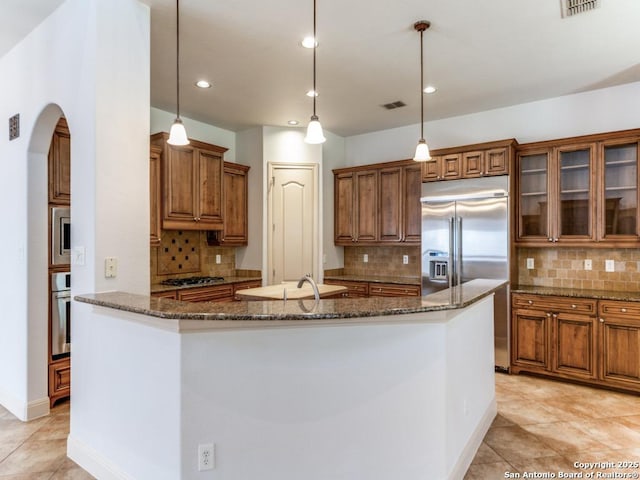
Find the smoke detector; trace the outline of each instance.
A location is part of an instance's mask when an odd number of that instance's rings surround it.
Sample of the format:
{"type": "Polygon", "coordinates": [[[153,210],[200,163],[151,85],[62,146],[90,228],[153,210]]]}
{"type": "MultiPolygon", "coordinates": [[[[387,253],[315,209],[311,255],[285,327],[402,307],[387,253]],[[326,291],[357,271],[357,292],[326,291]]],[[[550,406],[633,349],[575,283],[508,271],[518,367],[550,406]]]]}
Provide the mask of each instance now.
{"type": "Polygon", "coordinates": [[[600,0],[561,0],[561,9],[563,18],[586,12],[600,7],[600,0]]]}

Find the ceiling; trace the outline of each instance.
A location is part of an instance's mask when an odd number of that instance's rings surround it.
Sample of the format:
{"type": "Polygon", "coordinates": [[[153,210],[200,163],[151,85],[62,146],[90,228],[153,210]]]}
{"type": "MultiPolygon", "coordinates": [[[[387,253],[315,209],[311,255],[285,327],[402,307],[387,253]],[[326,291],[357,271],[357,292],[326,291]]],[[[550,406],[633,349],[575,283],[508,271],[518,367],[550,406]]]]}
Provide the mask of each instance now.
{"type": "MultiPolygon", "coordinates": [[[[419,123],[420,113],[419,35],[412,27],[417,20],[429,20],[432,26],[424,33],[425,83],[436,85],[438,92],[425,96],[425,117],[427,121],[617,85],[640,80],[640,2],[636,0],[600,0],[600,8],[562,19],[561,0],[317,0],[317,27],[319,46],[317,50],[317,111],[324,128],[339,135],[346,136],[419,123]],[[407,106],[387,111],[380,105],[400,100],[407,106]]],[[[231,1],[181,0],[181,115],[235,131],[258,125],[284,125],[293,118],[305,126],[312,112],[312,100],[304,94],[312,88],[312,51],[300,46],[301,37],[312,33],[312,0],[235,0],[231,1]],[[214,87],[202,91],[193,85],[200,77],[211,81],[214,87]]],[[[151,105],[171,112],[175,111],[175,0],[142,0],[151,7],[151,105]]],[[[63,0],[3,0],[3,15],[0,19],[0,56],[58,6],[63,0]]]]}

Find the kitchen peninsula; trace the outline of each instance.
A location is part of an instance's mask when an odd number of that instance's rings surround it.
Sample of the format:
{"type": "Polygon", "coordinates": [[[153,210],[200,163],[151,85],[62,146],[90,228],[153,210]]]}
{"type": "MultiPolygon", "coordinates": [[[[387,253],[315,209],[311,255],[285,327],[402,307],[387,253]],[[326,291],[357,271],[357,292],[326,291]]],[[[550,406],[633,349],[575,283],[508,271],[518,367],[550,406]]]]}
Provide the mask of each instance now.
{"type": "MultiPolygon", "coordinates": [[[[319,479],[323,478],[384,480],[398,477],[406,480],[462,478],[496,413],[493,373],[493,292],[503,285],[503,281],[475,280],[455,289],[417,298],[383,298],[194,303],[115,292],[75,296],[80,315],[92,308],[96,321],[92,326],[94,342],[79,346],[81,355],[91,364],[92,384],[80,388],[86,402],[96,401],[94,420],[122,440],[113,458],[101,459],[124,476],[135,478],[205,478],[197,466],[198,445],[214,444],[216,479],[319,479]],[[118,363],[106,354],[107,344],[117,345],[118,363]],[[126,405],[129,414],[124,415],[115,405],[126,405]]],[[[69,453],[87,454],[69,438],[69,453]]]]}

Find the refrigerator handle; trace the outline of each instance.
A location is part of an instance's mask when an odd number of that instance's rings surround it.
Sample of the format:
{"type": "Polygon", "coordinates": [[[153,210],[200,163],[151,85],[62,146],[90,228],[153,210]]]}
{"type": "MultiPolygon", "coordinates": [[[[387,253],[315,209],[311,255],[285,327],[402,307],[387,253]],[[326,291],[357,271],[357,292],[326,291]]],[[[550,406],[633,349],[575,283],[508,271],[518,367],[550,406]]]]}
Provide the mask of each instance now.
{"type": "Polygon", "coordinates": [[[463,233],[462,224],[462,217],[457,217],[456,247],[456,278],[456,285],[462,285],[462,253],[462,231],[463,233]]]}
{"type": "Polygon", "coordinates": [[[450,290],[454,284],[453,279],[455,256],[455,245],[454,224],[455,220],[454,217],[449,217],[449,257],[447,263],[447,272],[448,284],[450,290]]]}

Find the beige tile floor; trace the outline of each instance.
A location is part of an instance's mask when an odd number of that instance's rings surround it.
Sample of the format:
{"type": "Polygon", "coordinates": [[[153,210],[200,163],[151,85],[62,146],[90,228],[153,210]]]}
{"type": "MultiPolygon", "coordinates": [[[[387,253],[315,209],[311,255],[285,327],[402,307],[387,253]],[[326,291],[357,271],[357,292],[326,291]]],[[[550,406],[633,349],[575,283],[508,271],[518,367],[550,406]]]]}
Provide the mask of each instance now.
{"type": "MultiPolygon", "coordinates": [[[[640,468],[574,468],[574,462],[640,462],[640,396],[619,393],[521,375],[496,374],[496,386],[498,413],[466,475],[464,480],[487,480],[524,477],[525,472],[538,474],[553,473],[559,478],[559,472],[581,472],[585,479],[590,472],[596,478],[613,478],[596,475],[617,472],[640,475],[640,468]]],[[[69,402],[62,402],[54,407],[50,416],[27,423],[21,422],[0,405],[0,480],[84,480],[92,477],[66,457],[66,439],[69,429],[69,402]]]]}
{"type": "Polygon", "coordinates": [[[630,466],[626,468],[616,465],[611,468],[575,468],[575,463],[640,462],[640,396],[620,393],[522,375],[496,374],[496,394],[498,405],[498,414],[477,453],[475,458],[466,475],[464,480],[488,480],[510,478],[563,478],[559,472],[582,474],[581,478],[611,478],[622,478],[610,476],[616,472],[630,474],[627,478],[639,478],[640,467],[630,466]],[[535,476],[531,474],[555,474],[555,476],[535,476]]]}

